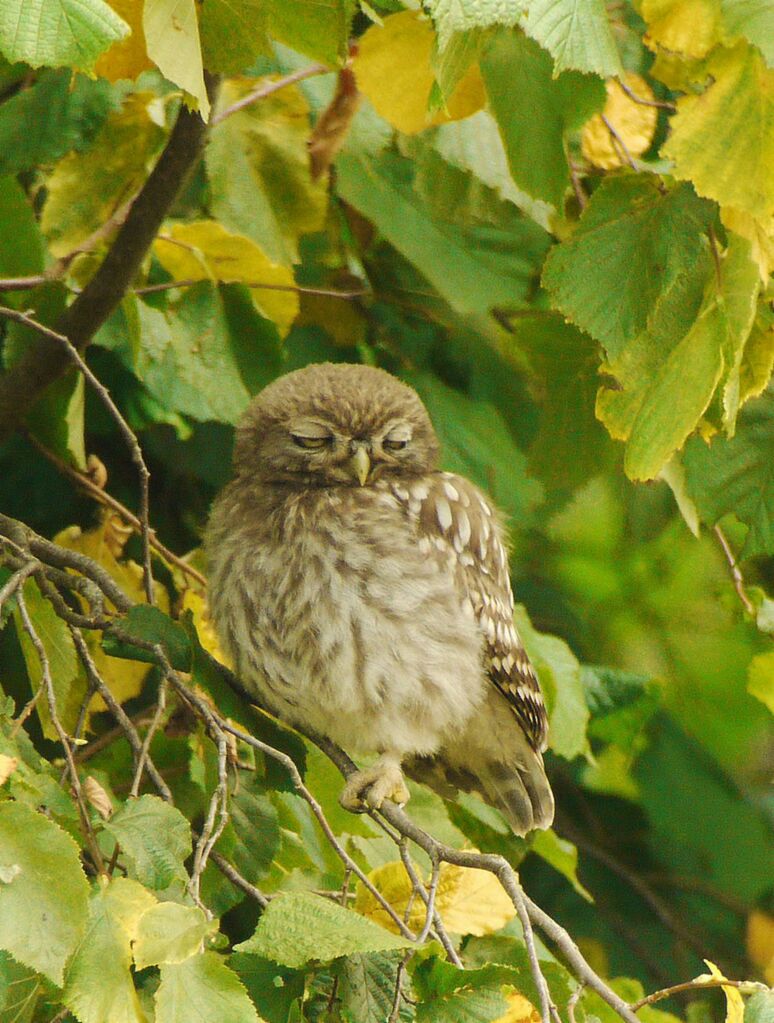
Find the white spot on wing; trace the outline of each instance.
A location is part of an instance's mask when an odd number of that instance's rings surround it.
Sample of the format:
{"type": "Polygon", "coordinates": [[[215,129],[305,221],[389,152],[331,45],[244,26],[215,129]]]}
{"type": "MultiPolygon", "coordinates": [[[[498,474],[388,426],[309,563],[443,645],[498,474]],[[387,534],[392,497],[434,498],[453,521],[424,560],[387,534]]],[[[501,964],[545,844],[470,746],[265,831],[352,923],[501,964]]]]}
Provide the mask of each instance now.
{"type": "Polygon", "coordinates": [[[452,483],[445,481],[443,485],[444,492],[449,499],[450,500],[455,502],[459,501],[459,492],[452,483]]]}
{"type": "Polygon", "coordinates": [[[464,510],[458,508],[456,519],[458,534],[463,547],[467,545],[470,539],[471,533],[471,526],[469,518],[464,510]]]}
{"type": "Polygon", "coordinates": [[[437,519],[441,529],[445,532],[452,526],[452,514],[450,506],[447,500],[443,497],[438,496],[435,502],[437,519]]]}

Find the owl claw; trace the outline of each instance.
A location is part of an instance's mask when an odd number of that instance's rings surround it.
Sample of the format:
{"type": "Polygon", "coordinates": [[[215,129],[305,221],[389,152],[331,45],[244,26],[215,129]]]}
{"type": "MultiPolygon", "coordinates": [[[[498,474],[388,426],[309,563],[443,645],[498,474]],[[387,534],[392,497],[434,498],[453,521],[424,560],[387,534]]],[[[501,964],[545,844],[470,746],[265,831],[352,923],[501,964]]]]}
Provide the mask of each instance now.
{"type": "Polygon", "coordinates": [[[351,812],[365,812],[369,809],[380,809],[386,798],[401,806],[408,802],[410,795],[405,783],[399,762],[392,759],[381,758],[371,767],[357,772],[348,779],[339,799],[340,805],[351,812]]]}

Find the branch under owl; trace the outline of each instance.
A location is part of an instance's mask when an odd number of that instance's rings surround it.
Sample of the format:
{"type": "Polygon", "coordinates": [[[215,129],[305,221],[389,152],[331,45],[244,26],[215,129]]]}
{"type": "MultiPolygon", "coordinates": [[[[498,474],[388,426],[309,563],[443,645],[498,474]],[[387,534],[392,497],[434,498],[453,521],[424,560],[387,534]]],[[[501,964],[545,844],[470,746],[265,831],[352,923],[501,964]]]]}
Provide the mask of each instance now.
{"type": "MultiPolygon", "coordinates": [[[[308,789],[293,758],[234,725],[198,694],[173,666],[161,644],[144,643],[121,632],[121,617],[135,604],[96,561],[46,540],[19,521],[0,514],[0,558],[14,573],[0,592],[4,602],[20,596],[28,575],[45,584],[40,589],[51,601],[53,609],[66,620],[90,684],[88,694],[100,694],[132,749],[134,760],[134,792],[139,791],[139,780],[145,775],[162,798],[171,802],[172,793],[152,758],[148,735],[143,739],[98,672],[83,635],[82,627],[109,628],[115,636],[150,651],[168,685],[204,725],[219,752],[219,779],[196,842],[189,892],[199,902],[199,883],[206,863],[212,861],[236,886],[262,906],[268,899],[214,848],[228,818],[226,764],[227,741],[230,736],[284,766],[298,794],[307,802],[345,870],[354,874],[389,915],[401,933],[412,941],[435,934],[446,948],[450,960],[460,962],[434,904],[434,888],[412,879],[412,886],[426,904],[426,922],[419,935],[415,934],[351,857],[336,836],[314,794],[308,789]],[[60,612],[68,608],[67,595],[78,593],[89,606],[76,623],[60,612]],[[117,609],[116,614],[106,610],[108,604],[117,609]]],[[[503,856],[457,849],[440,842],[417,825],[403,809],[387,801],[372,817],[404,851],[409,841],[425,852],[435,868],[442,863],[488,871],[498,879],[520,918],[533,978],[538,992],[543,1023],[560,1022],[536,953],[533,928],[539,930],[554,946],[580,983],[598,994],[626,1023],[638,1023],[633,1010],[591,967],[568,932],[525,894],[515,870],[503,856]]],[[[327,740],[310,734],[306,737],[325,753],[346,779],[357,768],[344,751],[327,740]]],[[[231,672],[217,664],[218,669],[236,694],[255,702],[231,672]]],[[[160,714],[154,714],[151,729],[159,725],[160,714]]]]}

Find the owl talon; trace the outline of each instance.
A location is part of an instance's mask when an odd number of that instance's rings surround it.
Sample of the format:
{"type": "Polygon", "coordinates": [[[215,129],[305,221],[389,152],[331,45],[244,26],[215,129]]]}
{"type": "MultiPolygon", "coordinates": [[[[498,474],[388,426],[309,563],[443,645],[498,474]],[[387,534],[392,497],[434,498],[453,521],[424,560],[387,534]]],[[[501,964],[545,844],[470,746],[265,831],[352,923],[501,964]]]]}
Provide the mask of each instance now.
{"type": "Polygon", "coordinates": [[[399,762],[392,759],[380,759],[372,767],[357,772],[350,776],[341,794],[339,801],[342,806],[350,812],[361,813],[371,809],[380,809],[386,798],[401,806],[408,802],[410,795],[405,783],[399,762]]]}

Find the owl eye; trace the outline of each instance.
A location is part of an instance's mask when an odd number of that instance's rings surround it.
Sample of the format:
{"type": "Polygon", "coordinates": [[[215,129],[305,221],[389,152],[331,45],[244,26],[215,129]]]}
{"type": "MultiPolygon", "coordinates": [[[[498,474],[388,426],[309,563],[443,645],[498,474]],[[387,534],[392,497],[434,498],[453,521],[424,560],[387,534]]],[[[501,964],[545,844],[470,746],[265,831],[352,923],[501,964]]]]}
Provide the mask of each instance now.
{"type": "Polygon", "coordinates": [[[318,450],[323,448],[329,444],[333,438],[329,435],[314,437],[306,436],[298,434],[291,434],[292,439],[297,446],[309,450],[318,450]]]}
{"type": "Polygon", "coordinates": [[[408,441],[407,439],[384,439],[382,443],[383,448],[388,451],[398,451],[406,448],[408,441]]]}

